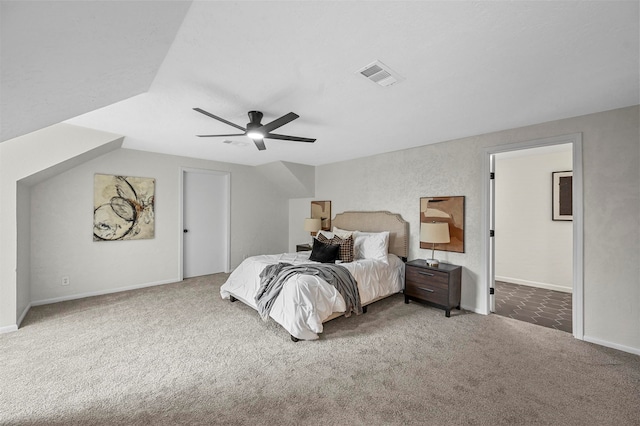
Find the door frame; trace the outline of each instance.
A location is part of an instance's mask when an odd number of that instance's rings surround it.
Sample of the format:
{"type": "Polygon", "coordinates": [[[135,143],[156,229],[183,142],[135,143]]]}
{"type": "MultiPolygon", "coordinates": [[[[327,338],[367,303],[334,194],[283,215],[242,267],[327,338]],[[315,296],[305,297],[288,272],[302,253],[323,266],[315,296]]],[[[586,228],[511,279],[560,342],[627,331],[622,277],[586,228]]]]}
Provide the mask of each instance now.
{"type": "Polygon", "coordinates": [[[226,199],[224,200],[226,205],[224,218],[225,226],[224,239],[225,237],[225,255],[224,263],[225,273],[230,273],[230,236],[231,198],[231,176],[230,172],[218,171],[214,170],[185,167],[180,167],[179,174],[179,235],[179,274],[180,280],[184,280],[184,237],[183,233],[184,227],[184,177],[185,173],[196,173],[216,175],[224,178],[225,182],[226,199]]]}
{"type": "Polygon", "coordinates": [[[493,155],[501,153],[518,150],[572,143],[573,180],[573,274],[572,315],[573,337],[584,341],[584,273],[583,196],[582,134],[576,133],[566,135],[488,147],[484,149],[482,164],[483,175],[482,220],[481,230],[482,234],[482,251],[484,283],[481,290],[484,297],[484,313],[488,314],[492,312],[492,305],[493,299],[490,295],[490,289],[494,287],[495,277],[494,261],[495,257],[494,245],[490,235],[494,222],[493,195],[492,196],[490,173],[493,169],[493,155]]]}

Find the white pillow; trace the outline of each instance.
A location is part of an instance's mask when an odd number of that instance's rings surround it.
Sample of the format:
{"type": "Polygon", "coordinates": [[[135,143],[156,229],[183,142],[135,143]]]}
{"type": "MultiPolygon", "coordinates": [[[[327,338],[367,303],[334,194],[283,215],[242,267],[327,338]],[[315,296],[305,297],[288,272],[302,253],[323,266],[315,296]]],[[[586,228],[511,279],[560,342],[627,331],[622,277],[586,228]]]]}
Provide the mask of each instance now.
{"type": "Polygon", "coordinates": [[[356,231],[350,231],[341,229],[334,226],[333,229],[333,233],[342,239],[346,239],[350,236],[352,236],[354,232],[358,232],[356,231]]]}
{"type": "Polygon", "coordinates": [[[370,233],[354,231],[354,259],[370,259],[379,260],[388,263],[388,255],[389,233],[388,231],[377,233],[370,233]]]}

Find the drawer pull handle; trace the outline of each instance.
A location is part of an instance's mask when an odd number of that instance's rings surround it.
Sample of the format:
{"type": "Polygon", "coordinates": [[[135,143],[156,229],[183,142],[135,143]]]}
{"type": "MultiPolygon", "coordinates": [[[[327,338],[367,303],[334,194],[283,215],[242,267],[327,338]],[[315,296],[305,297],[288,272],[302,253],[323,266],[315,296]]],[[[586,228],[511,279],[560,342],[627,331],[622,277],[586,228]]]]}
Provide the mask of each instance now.
{"type": "Polygon", "coordinates": [[[418,288],[418,289],[429,292],[434,292],[434,290],[429,288],[419,287],[418,288]]]}
{"type": "Polygon", "coordinates": [[[430,276],[434,276],[434,274],[426,272],[420,271],[418,271],[418,274],[430,276]]]}

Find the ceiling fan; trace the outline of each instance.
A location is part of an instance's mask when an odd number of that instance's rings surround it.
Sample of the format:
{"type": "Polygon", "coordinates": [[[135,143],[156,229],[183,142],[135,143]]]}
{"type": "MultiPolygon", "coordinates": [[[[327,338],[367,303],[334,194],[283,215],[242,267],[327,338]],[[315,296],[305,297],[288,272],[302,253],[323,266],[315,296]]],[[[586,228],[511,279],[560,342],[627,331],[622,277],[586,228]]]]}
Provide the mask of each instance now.
{"type": "Polygon", "coordinates": [[[317,139],[283,135],[270,132],[298,118],[297,114],[291,112],[269,123],[263,125],[261,122],[263,115],[260,111],[249,111],[248,114],[250,121],[244,128],[199,108],[193,108],[194,110],[224,123],[243,131],[245,133],[237,134],[209,135],[196,135],[199,137],[219,137],[242,136],[247,136],[252,139],[259,150],[265,150],[264,138],[312,143],[317,139]]]}

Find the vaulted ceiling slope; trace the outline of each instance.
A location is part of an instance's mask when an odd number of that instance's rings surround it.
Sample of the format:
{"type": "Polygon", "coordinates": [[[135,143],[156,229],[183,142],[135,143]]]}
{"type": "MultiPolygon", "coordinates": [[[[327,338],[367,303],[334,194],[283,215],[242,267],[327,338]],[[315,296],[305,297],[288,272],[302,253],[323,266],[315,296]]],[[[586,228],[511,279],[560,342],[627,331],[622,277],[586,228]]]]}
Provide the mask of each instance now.
{"type": "Polygon", "coordinates": [[[189,7],[190,2],[114,1],[3,1],[0,5],[0,90],[1,99],[0,120],[2,141],[19,136],[111,104],[147,91],[170,47],[189,7]]]}
{"type": "MultiPolygon", "coordinates": [[[[83,34],[76,32],[77,12],[66,2],[50,2],[46,13],[20,7],[20,22],[45,14],[54,16],[55,26],[45,25],[39,36],[15,37],[24,21],[13,24],[10,52],[19,61],[8,65],[11,86],[23,75],[34,84],[25,84],[12,94],[9,102],[22,106],[12,119],[24,122],[23,114],[31,114],[37,123],[41,114],[54,119],[48,109],[64,109],[59,119],[85,111],[67,122],[127,136],[124,147],[250,165],[280,161],[317,165],[638,104],[640,100],[639,1],[551,2],[349,1],[279,1],[259,2],[193,1],[182,19],[185,3],[159,2],[83,2],[83,10],[95,7],[93,22],[80,24],[83,34]],[[267,151],[258,151],[247,137],[197,138],[197,134],[236,133],[236,129],[191,110],[201,108],[244,127],[251,109],[264,112],[263,124],[292,111],[301,117],[278,129],[279,133],[318,139],[314,144],[266,140],[267,151]],[[78,70],[70,64],[101,47],[103,42],[125,55],[119,66],[96,72],[86,64],[78,70]],[[356,71],[378,59],[405,78],[389,87],[378,86],[356,71]],[[172,33],[159,24],[164,18],[173,29],[183,20],[167,53],[146,56],[147,45],[171,43],[172,33]],[[151,8],[157,18],[152,25],[139,14],[121,10],[126,7],[151,8]],[[145,24],[126,26],[121,22],[142,20],[145,24]],[[154,9],[148,4],[165,4],[166,10],[154,9]],[[48,78],[48,66],[56,70],[54,79],[48,78]],[[121,86],[133,85],[123,97],[121,86]],[[143,40],[144,49],[135,48],[136,41],[143,40]],[[65,54],[51,55],[48,47],[65,54]],[[100,36],[93,36],[87,27],[92,27],[100,36]],[[155,72],[150,88],[143,89],[155,72]]],[[[118,60],[121,56],[108,49],[106,56],[118,60]]]]}

